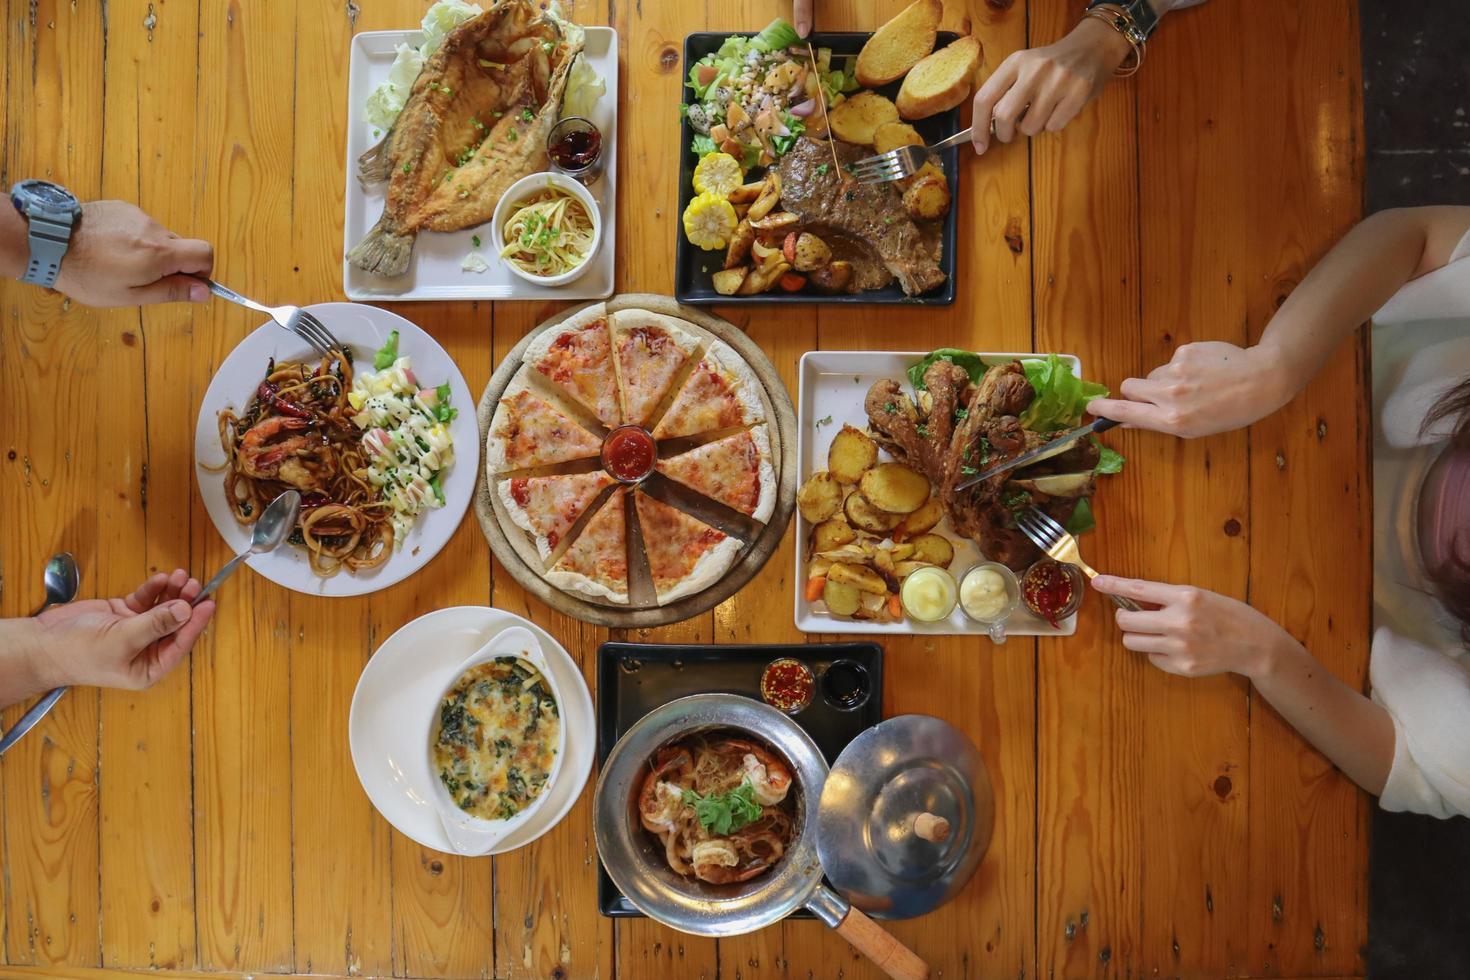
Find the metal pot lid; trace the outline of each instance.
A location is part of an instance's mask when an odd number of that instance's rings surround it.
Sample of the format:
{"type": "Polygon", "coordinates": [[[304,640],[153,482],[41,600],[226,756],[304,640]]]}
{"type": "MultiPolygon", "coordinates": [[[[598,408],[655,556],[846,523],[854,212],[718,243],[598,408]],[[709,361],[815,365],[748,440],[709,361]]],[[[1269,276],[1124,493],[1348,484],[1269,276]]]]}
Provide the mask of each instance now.
{"type": "Polygon", "coordinates": [[[963,733],[941,719],[923,715],[904,715],[888,719],[862,733],[843,750],[831,770],[821,794],[817,826],[817,847],[822,867],[832,885],[854,905],[876,918],[901,919],[925,914],[957,895],[974,873],[990,842],[994,820],[994,796],[988,773],[975,747],[963,733]]]}

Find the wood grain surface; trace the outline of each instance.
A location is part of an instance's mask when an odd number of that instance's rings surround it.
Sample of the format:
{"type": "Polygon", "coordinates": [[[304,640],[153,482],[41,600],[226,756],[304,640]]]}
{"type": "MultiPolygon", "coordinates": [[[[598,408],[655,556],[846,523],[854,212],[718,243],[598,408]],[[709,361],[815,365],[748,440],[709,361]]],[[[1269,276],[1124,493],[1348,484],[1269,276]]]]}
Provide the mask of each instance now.
{"type": "MultiPolygon", "coordinates": [[[[345,733],[355,678],[378,643],[405,622],[440,606],[486,602],[533,619],[559,637],[593,682],[597,644],[611,637],[656,642],[806,642],[792,625],[792,533],[746,587],[711,611],[667,628],[621,631],[586,625],[540,603],[493,561],[475,521],[466,520],[444,552],[415,577],[373,597],[330,600],[290,594],[248,573],[233,578],[192,660],[147,693],[75,691],[0,764],[0,976],[107,977],[175,970],[179,976],[871,978],[878,974],[832,931],[806,920],[719,942],[598,915],[589,789],[561,825],[532,846],[488,861],[427,851],[391,829],[369,804],[353,774],[345,733]]],[[[888,639],[886,713],[935,713],[967,731],[988,763],[997,799],[995,838],[973,882],[955,902],[920,920],[888,924],[943,977],[1361,977],[1366,936],[1367,799],[1237,680],[1166,677],[1121,648],[1107,606],[1089,597],[1075,637],[991,645],[961,638],[888,639]]],[[[950,309],[716,307],[764,348],[794,398],[797,358],[808,349],[1030,348],[1079,354],[1088,375],[1112,384],[1150,369],[1189,339],[1250,340],[1312,263],[1359,215],[1362,143],[1357,19],[1351,4],[1314,0],[1248,6],[1221,0],[1167,18],[1138,77],[1114,84],[1065,131],[963,157],[959,301],[950,309]]],[[[261,297],[302,303],[339,299],[348,41],[354,32],[416,25],[425,0],[107,0],[5,0],[4,180],[58,179],[83,196],[134,200],[173,230],[215,242],[218,278],[261,297]]],[[[40,567],[58,549],[80,557],[85,596],[122,594],[156,568],[208,574],[228,557],[201,504],[189,453],[198,400],[220,360],[258,321],[226,305],[93,312],[32,287],[0,283],[0,320],[0,615],[24,615],[38,603],[40,567]]],[[[1352,345],[1289,407],[1247,431],[1188,443],[1126,431],[1112,438],[1130,461],[1098,497],[1100,528],[1083,546],[1099,569],[1202,585],[1244,598],[1279,619],[1349,684],[1366,686],[1369,568],[1364,349],[1352,345]]],[[[757,29],[787,9],[782,0],[576,0],[573,17],[619,30],[622,64],[620,167],[617,291],[672,292],[682,39],[689,31],[757,29]]],[[[569,303],[415,304],[395,308],[441,340],[476,392],[526,332],[569,303]]],[[[1076,0],[948,0],[942,26],[978,36],[988,73],[1011,51],[1061,37],[1079,14],[1076,0]]],[[[817,0],[819,28],[872,30],[904,0],[817,0]]]]}

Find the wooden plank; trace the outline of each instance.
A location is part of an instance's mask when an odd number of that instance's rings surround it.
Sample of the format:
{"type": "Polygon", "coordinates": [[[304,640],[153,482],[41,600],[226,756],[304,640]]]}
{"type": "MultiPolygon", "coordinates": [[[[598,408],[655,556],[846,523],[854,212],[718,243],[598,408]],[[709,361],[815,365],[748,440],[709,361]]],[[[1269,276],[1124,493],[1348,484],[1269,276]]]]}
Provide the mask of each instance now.
{"type": "MultiPolygon", "coordinates": [[[[1360,340],[1341,349],[1304,394],[1251,430],[1251,601],[1301,639],[1323,664],[1352,685],[1365,690],[1368,658],[1371,506],[1368,459],[1367,352],[1360,340]]],[[[1274,6],[1252,32],[1260,37],[1244,51],[1239,71],[1256,82],[1255,101],[1279,108],[1256,116],[1244,137],[1258,152],[1251,162],[1254,228],[1264,243],[1250,271],[1249,325],[1254,338],[1295,282],[1360,216],[1363,148],[1355,7],[1316,0],[1274,6]],[[1287,74],[1266,69],[1280,64],[1292,65],[1287,74]]],[[[1252,704],[1248,942],[1247,967],[1254,975],[1360,972],[1366,937],[1368,799],[1257,699],[1252,704]]]]}
{"type": "MultiPolygon", "coordinates": [[[[1201,339],[1247,343],[1247,276],[1264,231],[1249,210],[1256,185],[1239,160],[1255,144],[1239,137],[1258,112],[1249,77],[1220,61],[1200,56],[1221,38],[1254,33],[1237,6],[1211,5],[1170,19],[1138,85],[1139,184],[1147,190],[1139,202],[1142,295],[1141,362],[1127,372],[1138,377],[1170,359],[1176,346],[1201,339]]],[[[1137,813],[1143,838],[1141,952],[1150,973],[1227,977],[1246,971],[1247,866],[1238,856],[1248,851],[1249,726],[1247,687],[1239,678],[1186,679],[1144,668],[1143,767],[1146,784],[1159,789],[1137,813]]],[[[1138,489],[1147,497],[1125,518],[1107,497],[1103,537],[1123,539],[1129,528],[1147,525],[1152,543],[1119,555],[1118,573],[1191,584],[1238,597],[1245,597],[1252,542],[1245,431],[1199,440],[1140,435],[1129,442],[1129,471],[1148,482],[1138,489]],[[1163,478],[1169,492],[1156,492],[1163,478]]],[[[1116,388],[1122,374],[1105,379],[1116,388]]]]}
{"type": "MultiPolygon", "coordinates": [[[[1142,776],[1143,673],[1149,665],[1121,647],[1109,607],[1094,594],[1083,604],[1075,637],[1040,640],[1037,676],[1037,972],[1046,975],[1132,975],[1140,972],[1140,887],[1142,852],[1137,810],[1148,795],[1142,776]]],[[[1139,296],[1135,108],[1132,83],[1114,83],[1060,134],[1045,134],[1031,141],[1035,248],[1036,350],[1077,353],[1087,376],[1113,380],[1134,372],[1138,363],[1139,296]]],[[[1143,526],[1150,496],[1138,467],[1130,467],[1103,488],[1096,508],[1103,526],[1118,529],[1083,542],[1086,555],[1101,568],[1141,568],[1142,549],[1159,546],[1125,529],[1143,526]]],[[[1033,5],[1030,44],[1046,44],[1073,28],[1076,12],[1059,5],[1033,5]]],[[[1133,439],[1114,440],[1126,455],[1134,451],[1133,439]]]]}
{"type": "MultiPolygon", "coordinates": [[[[5,599],[6,615],[28,615],[39,602],[38,576],[48,556],[56,550],[72,550],[83,571],[81,596],[95,596],[100,585],[96,485],[99,468],[91,425],[98,406],[98,386],[73,383],[96,374],[101,317],[50,292],[6,282],[0,380],[7,392],[25,393],[6,400],[5,457],[0,496],[21,506],[2,543],[5,567],[17,585],[5,599]]],[[[6,958],[15,963],[90,965],[100,962],[97,791],[97,692],[83,689],[64,698],[36,730],[7,753],[0,775],[4,790],[4,890],[6,958]]],[[[100,191],[100,139],[103,99],[100,65],[104,51],[103,16],[97,6],[42,2],[7,17],[8,121],[5,169],[11,180],[40,176],[66,184],[85,201],[100,191]]],[[[6,728],[25,710],[19,705],[4,714],[6,728]]]]}
{"type": "MultiPolygon", "coordinates": [[[[196,648],[194,662],[196,896],[199,962],[205,969],[290,970],[293,964],[291,852],[292,812],[290,699],[291,604],[286,591],[247,571],[235,577],[222,595],[211,633],[196,648]]],[[[199,73],[195,206],[200,228],[216,244],[216,276],[256,295],[277,296],[291,283],[288,243],[293,227],[294,135],[290,111],[296,73],[282,64],[280,44],[296,29],[295,3],[245,6],[214,0],[199,7],[200,63],[211,68],[199,73]]],[[[216,303],[199,313],[193,358],[201,383],[260,318],[216,303]]],[[[193,554],[199,567],[218,568],[230,555],[196,498],[192,520],[193,554]]]]}
{"type": "MultiPolygon", "coordinates": [[[[101,926],[104,965],[173,969],[195,964],[190,668],[187,663],[148,692],[101,691],[100,876],[107,896],[101,926]]],[[[110,396],[107,411],[99,413],[95,454],[110,463],[99,475],[98,499],[101,590],[106,594],[125,594],[154,571],[191,566],[189,518],[194,479],[190,454],[167,453],[163,447],[190,440],[197,404],[191,363],[193,308],[180,305],[106,312],[100,332],[110,396]]],[[[195,233],[191,199],[175,190],[192,184],[196,104],[192,96],[197,66],[197,9],[180,9],[146,26],[147,4],[134,1],[109,7],[109,49],[128,49],[129,56],[107,58],[102,194],[135,202],[167,227],[187,236],[195,233]]],[[[203,580],[209,573],[195,566],[192,572],[203,580]]]]}

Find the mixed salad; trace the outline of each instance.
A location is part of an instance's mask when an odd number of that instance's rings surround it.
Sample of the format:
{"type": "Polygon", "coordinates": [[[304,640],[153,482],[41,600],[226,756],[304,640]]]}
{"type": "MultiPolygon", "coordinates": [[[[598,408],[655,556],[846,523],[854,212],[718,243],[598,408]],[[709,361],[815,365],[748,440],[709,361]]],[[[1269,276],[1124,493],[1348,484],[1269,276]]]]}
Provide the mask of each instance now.
{"type": "Polygon", "coordinates": [[[356,411],[351,420],[363,431],[362,444],[369,463],[364,478],[382,492],[383,499],[391,506],[396,551],[421,513],[444,506],[443,473],[454,462],[453,442],[448,427],[459,411],[450,406],[450,384],[421,389],[413,372],[409,356],[398,356],[399,333],[394,330],[374,358],[374,370],[357,373],[347,400],[356,411]]]}
{"type": "Polygon", "coordinates": [[[690,148],[699,157],[723,151],[745,169],[770,165],[787,152],[805,130],[822,125],[822,95],[830,108],[859,86],[855,73],[855,57],[846,57],[844,66],[834,66],[830,48],[815,48],[815,65],[794,27],[779,17],[755,36],[729,36],[718,50],[692,65],[686,83],[693,96],[680,110],[696,134],[690,148]]]}

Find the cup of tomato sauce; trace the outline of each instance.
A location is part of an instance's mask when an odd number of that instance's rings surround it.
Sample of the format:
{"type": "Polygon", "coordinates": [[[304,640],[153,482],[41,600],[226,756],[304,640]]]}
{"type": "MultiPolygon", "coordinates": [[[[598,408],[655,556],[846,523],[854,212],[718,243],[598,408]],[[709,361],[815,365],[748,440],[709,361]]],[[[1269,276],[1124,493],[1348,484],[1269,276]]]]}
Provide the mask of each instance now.
{"type": "Polygon", "coordinates": [[[1081,603],[1084,581],[1081,571],[1075,566],[1044,558],[1030,566],[1021,578],[1021,592],[1023,601],[1030,611],[1057,628],[1061,621],[1076,612],[1081,603]]]}
{"type": "Polygon", "coordinates": [[[604,469],[615,479],[624,484],[636,484],[645,479],[653,470],[657,455],[656,443],[648,431],[639,426],[630,424],[617,427],[611,431],[604,441],[601,452],[601,461],[604,469]]]}

